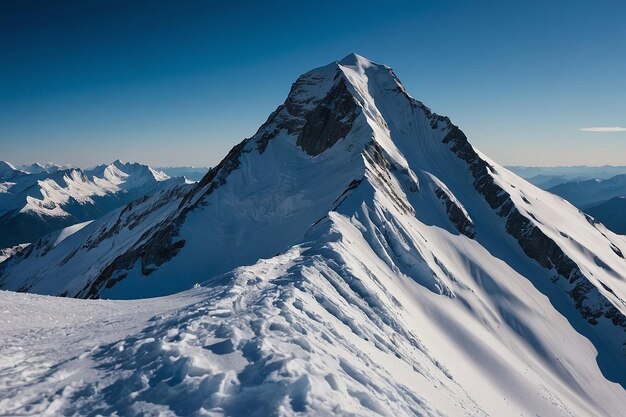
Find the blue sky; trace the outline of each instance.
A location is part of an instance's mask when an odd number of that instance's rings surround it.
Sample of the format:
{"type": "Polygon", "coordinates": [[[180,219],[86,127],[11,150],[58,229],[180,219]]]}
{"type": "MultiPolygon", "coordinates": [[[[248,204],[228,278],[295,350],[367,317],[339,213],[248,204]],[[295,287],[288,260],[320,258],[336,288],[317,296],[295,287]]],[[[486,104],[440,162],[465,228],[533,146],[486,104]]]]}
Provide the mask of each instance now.
{"type": "Polygon", "coordinates": [[[0,158],[20,164],[37,160],[86,166],[119,158],[157,165],[213,165],[235,144],[251,134],[284,99],[293,81],[302,73],[355,52],[392,67],[410,93],[438,113],[447,115],[468,134],[472,143],[499,163],[533,165],[626,164],[626,131],[581,131],[586,127],[626,127],[626,3],[619,1],[444,1],[334,2],[90,1],[5,1],[0,2],[0,158]]]}

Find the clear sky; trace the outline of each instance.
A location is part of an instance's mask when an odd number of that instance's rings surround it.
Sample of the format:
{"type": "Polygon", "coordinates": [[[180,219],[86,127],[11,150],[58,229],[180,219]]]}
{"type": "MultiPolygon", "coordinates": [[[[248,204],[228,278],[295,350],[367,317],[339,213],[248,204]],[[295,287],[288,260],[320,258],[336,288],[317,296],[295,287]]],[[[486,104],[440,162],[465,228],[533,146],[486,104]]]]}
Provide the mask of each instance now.
{"type": "Polygon", "coordinates": [[[626,2],[622,1],[305,1],[96,1],[52,1],[0,0],[0,158],[18,164],[49,161],[85,166],[120,159],[157,165],[215,165],[235,143],[250,135],[284,99],[297,75],[355,52],[392,67],[409,92],[437,113],[447,115],[466,132],[473,144],[500,163],[529,165],[626,164],[626,131],[581,131],[585,128],[626,127],[626,2]]]}

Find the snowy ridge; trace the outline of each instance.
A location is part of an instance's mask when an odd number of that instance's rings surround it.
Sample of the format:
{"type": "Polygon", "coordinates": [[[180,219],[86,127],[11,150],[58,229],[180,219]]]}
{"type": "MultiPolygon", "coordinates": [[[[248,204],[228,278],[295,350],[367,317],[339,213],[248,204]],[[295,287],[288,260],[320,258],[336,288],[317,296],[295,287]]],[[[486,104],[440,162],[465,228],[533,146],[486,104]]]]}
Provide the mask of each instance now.
{"type": "MultiPolygon", "coordinates": [[[[177,293],[203,281],[205,287],[162,298],[185,308],[165,313],[119,337],[66,357],[51,358],[41,351],[42,362],[67,362],[60,370],[81,369],[86,378],[60,377],[54,371],[21,395],[17,385],[6,394],[5,408],[19,397],[14,413],[26,404],[37,404],[39,412],[53,406],[71,416],[98,409],[101,414],[138,415],[161,412],[165,415],[484,415],[619,416],[626,404],[625,310],[626,242],[561,199],[531,185],[476,151],[457,127],[409,96],[391,69],[352,54],[342,60],[303,74],[294,84],[289,95],[254,136],[238,145],[195,186],[176,186],[133,203],[87,225],[57,243],[57,235],[49,235],[0,265],[0,288],[76,297],[136,298],[177,293]]],[[[149,300],[122,304],[131,311],[149,300]]],[[[10,345],[21,346],[19,336],[8,336],[10,345]]],[[[113,333],[116,325],[94,318],[113,333]]]]}
{"type": "MultiPolygon", "coordinates": [[[[73,344],[39,352],[26,363],[18,353],[28,341],[14,336],[6,345],[5,363],[30,371],[27,386],[12,382],[0,399],[0,406],[12,413],[29,403],[32,414],[61,411],[66,415],[83,415],[96,409],[99,414],[140,415],[158,411],[167,415],[203,415],[260,416],[282,414],[389,416],[572,415],[618,415],[625,394],[619,385],[605,383],[595,362],[593,345],[571,329],[567,323],[524,278],[508,280],[503,286],[481,282],[507,264],[491,265],[487,260],[473,267],[482,274],[444,277],[457,293],[444,297],[402,275],[373,252],[369,241],[380,218],[366,223],[333,213],[310,236],[315,244],[296,247],[284,254],[209,280],[205,288],[165,298],[116,304],[116,318],[91,311],[90,327],[98,329],[98,347],[89,343],[76,325],[64,329],[73,344]],[[60,369],[38,368],[46,362],[66,362],[60,369]],[[145,322],[146,312],[159,315],[145,322]]],[[[39,345],[63,344],[56,329],[40,335],[39,345]]],[[[6,293],[0,296],[29,320],[38,307],[24,311],[24,301],[10,303],[6,293]]],[[[113,302],[97,301],[99,309],[111,310],[113,302]]],[[[387,243],[400,238],[395,230],[387,235],[387,243]]],[[[55,300],[33,300],[53,307],[55,300]]],[[[442,264],[451,260],[440,255],[442,264]]],[[[365,211],[358,216],[365,221],[365,211]]]]}
{"type": "Polygon", "coordinates": [[[2,249],[0,249],[0,263],[4,261],[17,253],[29,245],[30,244],[22,244],[11,247],[2,249]]]}

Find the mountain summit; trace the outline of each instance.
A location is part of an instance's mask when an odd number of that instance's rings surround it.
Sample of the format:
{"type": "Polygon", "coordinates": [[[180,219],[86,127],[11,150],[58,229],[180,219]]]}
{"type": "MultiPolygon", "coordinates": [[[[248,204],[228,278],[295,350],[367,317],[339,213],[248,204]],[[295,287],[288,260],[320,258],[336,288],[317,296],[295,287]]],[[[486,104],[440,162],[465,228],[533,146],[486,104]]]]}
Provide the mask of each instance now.
{"type": "MultiPolygon", "coordinates": [[[[194,411],[219,409],[229,415],[257,415],[309,413],[313,415],[619,415],[626,405],[625,386],[626,242],[560,198],[536,188],[475,150],[459,127],[411,97],[390,68],[352,53],[343,59],[305,73],[295,81],[287,97],[252,137],[241,142],[192,189],[171,189],[134,202],[82,228],[59,242],[49,235],[0,265],[0,288],[82,298],[140,298],[172,294],[205,282],[207,298],[177,318],[161,319],[142,335],[147,341],[165,337],[167,326],[184,324],[193,337],[167,339],[183,359],[194,349],[211,364],[215,355],[229,355],[238,371],[190,367],[168,368],[166,356],[156,356],[145,366],[180,382],[176,388],[160,387],[169,396],[195,393],[194,381],[175,372],[223,379],[205,383],[212,391],[194,411]]],[[[139,360],[143,349],[134,338],[119,358],[139,360]]],[[[99,400],[118,410],[126,410],[104,392],[99,400]]],[[[159,399],[147,393],[142,399],[153,406],[159,399]]],[[[117,381],[135,381],[120,372],[117,381]]]]}

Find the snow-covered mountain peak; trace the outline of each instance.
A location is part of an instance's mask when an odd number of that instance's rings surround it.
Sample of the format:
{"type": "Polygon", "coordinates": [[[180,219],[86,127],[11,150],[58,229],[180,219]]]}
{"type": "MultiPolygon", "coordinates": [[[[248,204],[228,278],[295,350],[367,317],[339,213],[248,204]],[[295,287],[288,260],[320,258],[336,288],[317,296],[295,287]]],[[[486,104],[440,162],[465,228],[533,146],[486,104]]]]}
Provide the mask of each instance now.
{"type": "Polygon", "coordinates": [[[24,171],[29,174],[38,174],[46,172],[49,173],[53,173],[57,171],[62,170],[72,169],[73,167],[69,165],[60,165],[50,162],[42,164],[43,163],[35,162],[28,165],[22,165],[18,167],[20,170],[24,171]]]}
{"type": "Polygon", "coordinates": [[[368,59],[358,54],[354,53],[350,53],[337,62],[340,64],[345,65],[358,65],[360,61],[367,65],[373,62],[368,59]]]}
{"type": "Polygon", "coordinates": [[[124,162],[118,159],[107,165],[100,165],[85,173],[94,181],[104,186],[108,184],[122,190],[136,187],[148,183],[164,181],[170,179],[168,175],[162,172],[155,170],[149,166],[138,163],[124,162]]]}
{"type": "Polygon", "coordinates": [[[385,65],[377,64],[354,53],[341,60],[312,70],[302,75],[293,85],[285,103],[275,111],[252,139],[257,145],[259,151],[263,153],[270,140],[277,138],[280,131],[286,132],[289,137],[296,137],[296,144],[309,155],[316,156],[330,148],[340,140],[352,142],[347,147],[354,152],[361,152],[371,143],[376,142],[388,151],[389,155],[402,165],[406,165],[392,143],[390,130],[390,126],[406,130],[406,124],[397,117],[406,117],[407,111],[421,114],[422,119],[433,116],[427,108],[410,97],[391,69],[385,65]],[[349,135],[349,131],[360,131],[355,135],[349,135]]]}
{"type": "Polygon", "coordinates": [[[57,166],[52,164],[43,165],[37,162],[32,163],[32,164],[25,166],[21,167],[30,174],[37,174],[48,170],[48,168],[52,168],[50,172],[58,170],[60,167],[57,166]]]}
{"type": "Polygon", "coordinates": [[[377,64],[370,60],[362,56],[355,53],[350,53],[339,61],[337,62],[341,65],[346,66],[350,66],[366,68],[372,66],[382,66],[379,64],[377,64]]]}
{"type": "Polygon", "coordinates": [[[14,165],[7,161],[4,161],[0,160],[0,169],[14,170],[18,170],[17,169],[14,165]]]}
{"type": "Polygon", "coordinates": [[[25,167],[26,171],[32,174],[40,173],[44,171],[46,171],[46,167],[43,165],[37,162],[34,163],[25,167]]]}
{"type": "MultiPolygon", "coordinates": [[[[626,405],[622,386],[626,386],[626,280],[626,242],[564,201],[525,182],[473,148],[463,131],[410,96],[390,68],[354,55],[310,71],[297,79],[286,99],[252,137],[241,142],[194,187],[174,186],[133,202],[79,229],[48,235],[0,264],[0,288],[84,298],[143,298],[175,293],[205,282],[207,299],[170,319],[158,319],[139,336],[108,347],[114,362],[110,375],[113,385],[139,387],[143,408],[156,411],[162,394],[178,399],[207,386],[193,412],[233,410],[242,399],[277,398],[249,409],[261,415],[308,413],[322,415],[497,415],[614,416],[626,405]],[[117,371],[127,363],[143,365],[139,374],[117,371]],[[185,329],[185,337],[169,332],[174,326],[185,329]]],[[[104,389],[79,392],[101,392],[98,398],[123,415],[128,409],[104,389]]],[[[128,174],[128,164],[113,163],[110,174],[128,174]]]]}
{"type": "MultiPolygon", "coordinates": [[[[449,153],[447,146],[438,146],[443,138],[453,126],[448,119],[434,114],[424,105],[410,96],[391,68],[355,54],[350,54],[342,60],[314,69],[302,75],[293,85],[285,103],[274,112],[253,138],[257,143],[259,151],[263,152],[271,140],[278,138],[281,131],[296,139],[295,143],[311,156],[320,155],[340,140],[346,142],[344,147],[352,152],[362,152],[374,144],[383,150],[390,163],[406,171],[411,171],[402,153],[415,148],[415,141],[434,141],[434,146],[422,145],[422,151],[449,153]],[[350,136],[350,131],[359,132],[350,136]],[[437,130],[434,135],[428,132],[437,130]]],[[[422,160],[429,161],[431,157],[423,155],[422,160]]]]}
{"type": "Polygon", "coordinates": [[[10,180],[17,175],[24,174],[25,172],[18,170],[15,166],[10,163],[6,161],[0,161],[0,181],[10,180]]]}

